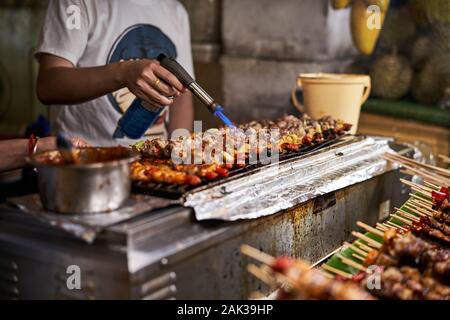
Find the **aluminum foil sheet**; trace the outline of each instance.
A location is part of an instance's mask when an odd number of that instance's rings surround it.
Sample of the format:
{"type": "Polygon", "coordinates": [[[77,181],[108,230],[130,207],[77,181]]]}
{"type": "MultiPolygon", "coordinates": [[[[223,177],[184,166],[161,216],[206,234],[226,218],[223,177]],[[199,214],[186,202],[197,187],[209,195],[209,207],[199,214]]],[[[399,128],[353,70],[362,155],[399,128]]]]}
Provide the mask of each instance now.
{"type": "Polygon", "coordinates": [[[253,219],[273,214],[293,207],[314,198],[349,186],[366,180],[397,168],[397,166],[378,157],[385,152],[393,152],[389,146],[390,139],[369,137],[347,137],[342,143],[317,151],[304,157],[293,159],[263,167],[259,171],[232,181],[227,182],[209,189],[187,194],[184,205],[194,208],[196,220],[218,220],[233,221],[241,219],[253,219]]]}
{"type": "Polygon", "coordinates": [[[93,243],[97,235],[106,228],[115,224],[126,221],[141,214],[147,213],[152,210],[169,206],[178,203],[177,201],[160,198],[140,195],[134,195],[120,208],[110,212],[90,214],[61,214],[44,211],[38,194],[33,194],[24,196],[8,199],[8,203],[20,209],[13,214],[21,214],[36,219],[42,223],[61,230],[70,234],[88,243],[93,243]]]}

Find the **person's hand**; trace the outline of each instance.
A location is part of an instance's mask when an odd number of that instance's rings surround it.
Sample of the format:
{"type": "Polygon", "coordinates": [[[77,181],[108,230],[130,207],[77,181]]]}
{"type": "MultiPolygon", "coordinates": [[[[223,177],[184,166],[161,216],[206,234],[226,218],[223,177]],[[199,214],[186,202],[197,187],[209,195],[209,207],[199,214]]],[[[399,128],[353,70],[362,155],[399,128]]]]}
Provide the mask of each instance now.
{"type": "Polygon", "coordinates": [[[70,138],[70,140],[72,143],[74,148],[81,148],[90,147],[91,145],[83,139],[78,137],[74,137],[70,138]]]}
{"type": "Polygon", "coordinates": [[[135,95],[139,98],[149,103],[154,106],[170,106],[173,102],[173,97],[179,96],[182,93],[186,92],[186,89],[176,77],[166,69],[161,66],[157,60],[143,59],[145,60],[124,61],[120,63],[120,78],[122,83],[135,95]]]}

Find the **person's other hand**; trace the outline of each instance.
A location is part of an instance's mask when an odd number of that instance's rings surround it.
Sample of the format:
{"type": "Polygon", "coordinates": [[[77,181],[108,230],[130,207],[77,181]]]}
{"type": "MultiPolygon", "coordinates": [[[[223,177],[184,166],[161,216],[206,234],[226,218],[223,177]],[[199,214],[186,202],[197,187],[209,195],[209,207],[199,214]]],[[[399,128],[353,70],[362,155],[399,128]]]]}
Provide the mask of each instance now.
{"type": "Polygon", "coordinates": [[[173,98],[187,91],[186,89],[182,84],[173,74],[159,64],[157,60],[144,59],[142,60],[133,60],[120,62],[120,78],[123,85],[127,87],[135,95],[139,98],[149,103],[154,106],[170,106],[173,102],[173,98]]]}

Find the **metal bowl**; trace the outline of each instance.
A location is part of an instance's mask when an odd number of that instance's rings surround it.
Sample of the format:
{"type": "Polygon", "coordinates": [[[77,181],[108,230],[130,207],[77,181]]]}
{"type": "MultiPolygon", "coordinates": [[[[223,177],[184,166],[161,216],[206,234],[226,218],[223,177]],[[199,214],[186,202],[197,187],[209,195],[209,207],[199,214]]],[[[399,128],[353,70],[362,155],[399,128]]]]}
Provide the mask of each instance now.
{"type": "Polygon", "coordinates": [[[65,164],[58,150],[36,154],[28,160],[38,171],[38,187],[41,201],[44,208],[52,212],[80,214],[106,212],[119,208],[129,198],[131,190],[130,171],[129,164],[138,158],[138,154],[129,148],[119,147],[112,148],[86,148],[75,150],[80,161],[76,164],[65,164]]]}

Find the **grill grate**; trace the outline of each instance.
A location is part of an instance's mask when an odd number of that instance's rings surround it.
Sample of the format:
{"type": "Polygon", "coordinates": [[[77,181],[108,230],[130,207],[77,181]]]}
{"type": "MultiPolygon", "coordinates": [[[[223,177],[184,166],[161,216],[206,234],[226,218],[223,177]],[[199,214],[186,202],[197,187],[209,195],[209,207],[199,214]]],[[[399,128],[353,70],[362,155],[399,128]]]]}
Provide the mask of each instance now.
{"type": "MultiPolygon", "coordinates": [[[[137,181],[133,182],[133,192],[147,195],[167,198],[172,199],[179,199],[184,197],[188,193],[210,188],[230,179],[235,179],[236,177],[246,173],[250,173],[263,167],[263,164],[251,164],[253,165],[248,165],[242,168],[235,168],[231,170],[229,176],[225,178],[217,179],[213,181],[203,180],[201,185],[195,186],[191,186],[187,185],[183,186],[173,185],[161,183],[147,182],[137,181]]],[[[298,152],[292,152],[280,154],[280,161],[285,161],[307,155],[313,152],[336,144],[342,140],[343,136],[332,137],[325,141],[318,144],[315,144],[301,148],[298,152]]]]}

